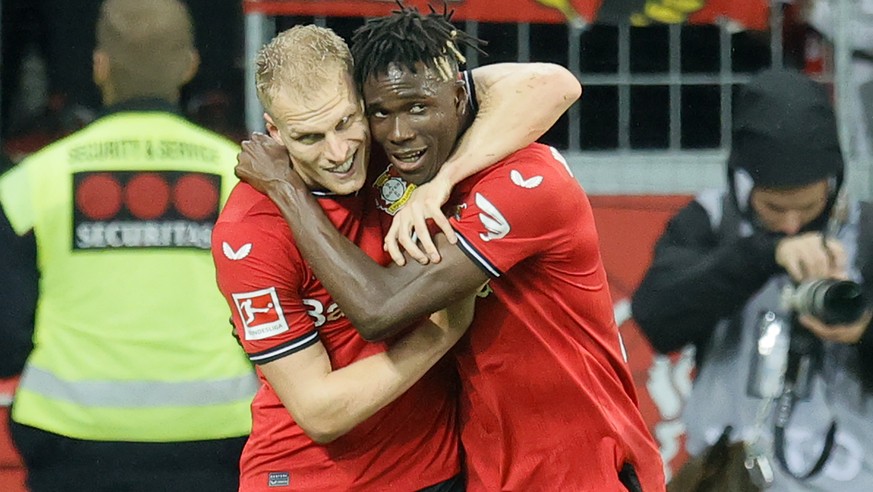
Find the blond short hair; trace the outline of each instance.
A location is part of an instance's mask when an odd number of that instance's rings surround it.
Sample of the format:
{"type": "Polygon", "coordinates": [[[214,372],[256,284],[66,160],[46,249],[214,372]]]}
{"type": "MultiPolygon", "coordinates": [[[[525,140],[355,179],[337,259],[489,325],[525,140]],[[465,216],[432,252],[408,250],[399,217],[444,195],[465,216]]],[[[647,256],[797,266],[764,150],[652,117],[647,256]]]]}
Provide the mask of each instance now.
{"type": "Polygon", "coordinates": [[[258,98],[266,110],[270,112],[273,103],[280,92],[292,94],[306,94],[323,89],[326,85],[342,83],[336,77],[353,73],[353,61],[347,43],[331,29],[312,25],[298,25],[280,33],[260,50],[256,59],[256,87],[258,98]]]}
{"type": "Polygon", "coordinates": [[[186,6],[177,0],[106,0],[102,5],[96,31],[97,49],[106,53],[109,59],[110,75],[118,100],[138,97],[172,97],[188,80],[195,50],[192,20],[186,6]]]}

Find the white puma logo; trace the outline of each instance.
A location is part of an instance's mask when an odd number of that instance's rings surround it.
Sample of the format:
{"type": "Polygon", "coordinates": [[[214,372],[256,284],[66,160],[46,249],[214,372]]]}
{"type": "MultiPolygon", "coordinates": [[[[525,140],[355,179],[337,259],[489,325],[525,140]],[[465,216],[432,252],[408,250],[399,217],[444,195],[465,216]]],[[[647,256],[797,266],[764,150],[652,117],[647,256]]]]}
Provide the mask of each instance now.
{"type": "Polygon", "coordinates": [[[541,184],[543,180],[543,176],[534,176],[528,179],[526,179],[522,176],[520,172],[516,170],[512,170],[510,176],[513,183],[521,187],[529,189],[535,188],[541,184]]]}
{"type": "Polygon", "coordinates": [[[227,242],[223,242],[222,247],[224,255],[229,259],[235,261],[241,260],[248,256],[252,248],[252,243],[247,243],[235,251],[227,242]]]}

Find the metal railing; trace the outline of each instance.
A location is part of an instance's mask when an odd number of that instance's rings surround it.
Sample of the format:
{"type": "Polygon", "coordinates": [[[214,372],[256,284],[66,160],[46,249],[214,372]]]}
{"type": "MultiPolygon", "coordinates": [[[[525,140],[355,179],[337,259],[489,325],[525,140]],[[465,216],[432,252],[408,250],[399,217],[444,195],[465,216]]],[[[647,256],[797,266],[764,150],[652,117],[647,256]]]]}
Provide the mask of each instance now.
{"type": "MultiPolygon", "coordinates": [[[[477,37],[502,33],[490,40],[489,50],[511,44],[501,58],[519,61],[543,60],[544,55],[536,52],[533,41],[547,29],[552,37],[558,29],[566,32],[566,49],[544,56],[568,67],[582,82],[587,90],[582,101],[574,105],[544,140],[562,150],[576,176],[591,194],[652,194],[695,193],[703,188],[724,185],[724,164],[731,141],[731,110],[736,89],[750,78],[751,72],[769,65],[783,65],[782,9],[774,7],[771,11],[769,40],[757,47],[761,52],[758,65],[742,66],[735,55],[737,40],[744,36],[729,21],[713,26],[674,25],[638,28],[627,23],[607,27],[609,41],[615,45],[605,67],[591,61],[592,31],[563,25],[510,24],[501,32],[501,26],[470,21],[459,23],[468,34],[477,37]],[[693,56],[718,59],[703,69],[685,67],[687,60],[683,60],[684,37],[700,33],[703,28],[711,40],[702,54],[699,49],[693,56]],[[643,41],[634,42],[639,35],[654,40],[667,54],[653,50],[643,41]],[[638,48],[654,53],[659,62],[654,69],[638,48]]],[[[253,13],[246,16],[246,60],[253,60],[257,49],[278,30],[297,22],[310,22],[334,28],[339,19],[319,17],[284,19],[253,13]]],[[[851,145],[845,129],[850,125],[846,116],[848,81],[851,75],[845,53],[848,42],[842,34],[834,40],[836,56],[834,80],[844,145],[851,145]]],[[[871,161],[850,151],[846,153],[850,174],[861,179],[849,181],[851,190],[855,196],[870,197],[871,161]]],[[[247,63],[246,100],[247,109],[248,129],[262,128],[261,110],[255,95],[251,63],[247,63]]],[[[837,2],[841,6],[836,23],[845,22],[852,16],[850,2],[837,2]]],[[[489,61],[470,48],[465,54],[471,67],[489,61]]],[[[344,19],[341,27],[348,30],[349,19],[344,19]]]]}

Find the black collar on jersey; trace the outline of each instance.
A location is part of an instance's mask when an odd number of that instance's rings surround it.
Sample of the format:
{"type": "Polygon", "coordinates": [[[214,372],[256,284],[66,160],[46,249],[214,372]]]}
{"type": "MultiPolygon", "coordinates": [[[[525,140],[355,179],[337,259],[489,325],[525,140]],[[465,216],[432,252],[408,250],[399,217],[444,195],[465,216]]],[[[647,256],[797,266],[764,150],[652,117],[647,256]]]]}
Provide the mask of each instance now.
{"type": "Polygon", "coordinates": [[[471,71],[467,70],[463,70],[460,74],[468,89],[468,99],[467,101],[469,106],[472,110],[472,114],[476,114],[479,110],[478,103],[474,81],[471,71]]]}

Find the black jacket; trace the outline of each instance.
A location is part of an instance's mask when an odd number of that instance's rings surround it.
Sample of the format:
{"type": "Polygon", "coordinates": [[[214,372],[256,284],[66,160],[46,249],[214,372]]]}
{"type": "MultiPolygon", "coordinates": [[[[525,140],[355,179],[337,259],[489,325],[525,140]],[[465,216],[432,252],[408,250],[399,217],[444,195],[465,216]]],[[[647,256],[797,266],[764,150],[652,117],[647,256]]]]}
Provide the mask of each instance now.
{"type": "MultiPolygon", "coordinates": [[[[759,231],[747,237],[722,240],[720,231],[713,228],[706,210],[696,201],[692,201],[669,221],[664,232],[655,245],[653,261],[640,285],[632,297],[632,310],[635,320],[654,348],[661,353],[673,352],[689,344],[696,345],[698,362],[704,358],[709,339],[718,321],[736,315],[771,276],[785,272],[775,261],[775,250],[779,236],[759,231]]],[[[873,329],[868,329],[857,347],[861,354],[862,372],[873,376],[873,329]]],[[[873,299],[873,257],[863,273],[865,279],[864,286],[868,299],[873,299]]]]}
{"type": "Polygon", "coordinates": [[[697,201],[692,201],[668,222],[665,231],[656,243],[653,261],[632,299],[632,310],[635,319],[656,350],[665,353],[679,349],[690,343],[703,350],[713,329],[720,319],[732,316],[780,269],[775,261],[776,237],[759,232],[744,238],[737,238],[721,244],[718,231],[713,230],[708,214],[697,201]]]}

